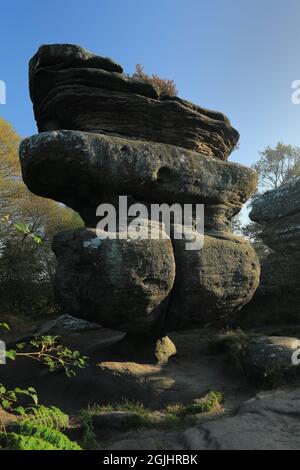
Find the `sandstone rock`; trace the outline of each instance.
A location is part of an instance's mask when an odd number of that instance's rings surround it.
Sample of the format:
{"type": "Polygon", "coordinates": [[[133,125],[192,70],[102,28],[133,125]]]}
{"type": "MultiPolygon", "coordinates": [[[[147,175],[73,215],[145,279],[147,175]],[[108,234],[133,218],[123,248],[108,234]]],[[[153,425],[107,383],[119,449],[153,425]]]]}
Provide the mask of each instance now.
{"type": "Polygon", "coordinates": [[[252,209],[249,215],[252,220],[258,223],[265,224],[278,220],[285,216],[292,215],[300,211],[300,178],[296,178],[287,184],[277,189],[267,192],[255,200],[252,206],[252,209]]]}
{"type": "Polygon", "coordinates": [[[177,351],[175,346],[174,344],[168,336],[164,336],[164,337],[158,339],[156,343],[155,352],[156,362],[161,365],[165,364],[167,363],[169,358],[175,355],[177,351]]]}
{"type": "Polygon", "coordinates": [[[96,56],[75,45],[47,45],[41,47],[30,63],[30,90],[39,131],[65,129],[112,134],[132,138],[176,145],[222,159],[226,159],[238,141],[239,135],[223,114],[203,109],[184,100],[163,95],[161,99],[152,85],[128,78],[120,74],[122,68],[109,59],[96,56]]]}
{"type": "MultiPolygon", "coordinates": [[[[53,248],[58,260],[56,279],[56,289],[63,308],[71,314],[82,316],[106,326],[125,331],[142,331],[146,326],[153,331],[169,331],[185,328],[196,328],[230,314],[249,301],[258,284],[259,276],[259,265],[255,252],[245,240],[232,235],[215,237],[206,235],[204,239],[204,247],[200,250],[185,251],[185,240],[173,240],[174,254],[170,240],[101,240],[97,238],[95,229],[80,229],[76,231],[64,232],[55,237],[53,248]],[[176,264],[176,278],[174,288],[175,270],[176,264]]],[[[164,361],[164,357],[175,353],[174,346],[166,339],[151,346],[159,363],[164,361]]]]}
{"type": "Polygon", "coordinates": [[[168,303],[168,297],[172,289],[175,276],[175,265],[171,241],[167,239],[163,240],[131,240],[111,239],[101,240],[97,237],[95,229],[80,229],[60,233],[54,238],[53,248],[58,260],[56,276],[56,288],[59,299],[65,311],[72,315],[81,317],[108,327],[112,327],[122,331],[138,331],[146,329],[159,329],[163,323],[168,303]]]}
{"type": "Polygon", "coordinates": [[[275,251],[280,252],[291,252],[295,253],[300,251],[300,211],[294,214],[283,217],[271,223],[264,225],[262,231],[261,236],[265,244],[275,251]]]}
{"type": "Polygon", "coordinates": [[[283,391],[262,393],[243,403],[234,417],[222,417],[188,430],[183,433],[182,438],[186,449],[193,450],[299,450],[300,446],[300,432],[298,424],[300,415],[300,389],[293,391],[283,391]]]}
{"type": "Polygon", "coordinates": [[[297,358],[296,351],[300,351],[300,342],[297,338],[285,337],[260,337],[250,341],[244,349],[241,356],[242,364],[247,375],[250,375],[263,378],[264,377],[270,377],[276,374],[286,372],[297,366],[293,358],[297,358]]]}
{"type": "Polygon", "coordinates": [[[49,334],[55,332],[59,332],[60,330],[75,331],[79,331],[99,329],[100,327],[98,324],[86,321],[79,318],[72,317],[71,315],[65,314],[53,320],[50,320],[44,323],[39,329],[37,333],[39,335],[49,334]]]}
{"type": "MultiPolygon", "coordinates": [[[[166,333],[170,331],[201,326],[238,311],[251,298],[258,284],[259,268],[256,255],[248,243],[230,234],[232,217],[240,211],[243,204],[255,190],[257,178],[253,170],[226,161],[240,136],[223,114],[205,109],[180,98],[164,94],[148,83],[122,75],[122,67],[109,59],[97,56],[75,45],[47,45],[41,47],[30,63],[30,93],[40,134],[24,140],[20,147],[20,158],[24,182],[33,193],[63,203],[79,212],[85,223],[85,229],[63,232],[54,238],[53,249],[58,261],[55,283],[58,300],[67,314],[127,333],[123,339],[111,345],[118,360],[163,364],[176,353],[176,347],[166,333]],[[122,196],[128,197],[128,206],[135,202],[143,224],[134,238],[125,226],[136,218],[131,214],[123,224],[118,221],[104,233],[107,216],[96,212],[101,203],[109,203],[118,219],[122,196]],[[184,204],[194,205],[187,221],[190,225],[182,240],[177,240],[178,230],[187,219],[185,211],[181,219],[173,214],[173,203],[183,212],[184,204]],[[153,222],[158,237],[140,236],[142,231],[148,231],[153,222]],[[204,217],[199,209],[196,204],[205,205],[204,217]],[[197,226],[205,223],[204,247],[203,232],[197,226]],[[107,237],[99,236],[99,221],[103,224],[101,235],[107,237]],[[167,208],[168,221],[161,213],[167,208]]],[[[105,352],[101,349],[102,361],[114,355],[107,347],[105,352]]]]}
{"type": "Polygon", "coordinates": [[[70,131],[59,131],[39,134],[23,141],[20,148],[20,156],[24,181],[33,193],[62,202],[80,212],[84,218],[88,207],[95,218],[96,207],[102,202],[108,202],[108,194],[131,195],[136,199],[170,203],[205,203],[209,210],[225,212],[221,217],[227,222],[242,206],[256,187],[257,177],[254,171],[237,164],[217,161],[200,154],[169,145],[134,141],[102,135],[70,131]]]}
{"type": "Polygon", "coordinates": [[[269,323],[278,324],[299,322],[300,276],[300,178],[296,178],[282,187],[266,193],[254,201],[251,212],[249,215],[252,220],[262,225],[261,237],[267,246],[274,250],[263,260],[261,268],[261,282],[258,290],[246,309],[245,316],[249,324],[256,325],[269,323]]]}
{"type": "Polygon", "coordinates": [[[208,232],[204,239],[204,247],[200,250],[185,251],[184,240],[173,240],[176,268],[176,277],[167,318],[167,331],[185,328],[192,325],[199,327],[224,317],[240,308],[250,300],[258,285],[260,269],[256,253],[248,242],[240,237],[222,234],[212,236],[208,232]]]}

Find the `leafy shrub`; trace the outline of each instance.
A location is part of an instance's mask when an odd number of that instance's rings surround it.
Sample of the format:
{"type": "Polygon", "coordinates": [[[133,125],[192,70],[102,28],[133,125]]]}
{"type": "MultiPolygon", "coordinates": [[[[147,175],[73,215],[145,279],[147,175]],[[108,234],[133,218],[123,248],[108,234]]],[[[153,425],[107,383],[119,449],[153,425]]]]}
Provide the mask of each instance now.
{"type": "Polygon", "coordinates": [[[142,65],[138,64],[137,63],[135,73],[130,77],[136,80],[140,80],[151,84],[155,87],[159,94],[166,94],[172,96],[176,96],[177,94],[176,84],[173,80],[165,79],[160,78],[158,75],[154,74],[150,76],[145,73],[142,65]]]}

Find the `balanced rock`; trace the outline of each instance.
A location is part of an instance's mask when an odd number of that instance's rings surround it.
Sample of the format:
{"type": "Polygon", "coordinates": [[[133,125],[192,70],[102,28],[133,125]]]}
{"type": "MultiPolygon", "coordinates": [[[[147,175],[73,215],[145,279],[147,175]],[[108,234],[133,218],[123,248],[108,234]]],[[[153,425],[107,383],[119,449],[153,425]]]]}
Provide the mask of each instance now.
{"type": "MultiPolygon", "coordinates": [[[[230,229],[231,220],[255,190],[257,178],[253,170],[225,161],[239,139],[238,133],[223,114],[207,110],[179,98],[161,94],[151,84],[125,76],[120,66],[109,59],[97,56],[77,46],[69,45],[50,45],[41,47],[30,63],[30,92],[40,133],[23,141],[20,147],[20,156],[23,178],[29,189],[37,195],[53,199],[78,211],[85,223],[85,229],[63,232],[55,237],[53,247],[58,261],[55,285],[58,298],[65,312],[127,333],[118,351],[132,348],[142,355],[143,346],[149,349],[156,362],[163,363],[177,351],[166,333],[170,331],[197,327],[233,314],[249,301],[258,286],[259,265],[255,252],[246,241],[232,235],[230,229]],[[120,212],[123,195],[134,210],[140,213],[138,237],[131,237],[120,221],[104,229],[108,207],[120,212]],[[188,218],[177,220],[174,207],[184,216],[186,204],[193,207],[188,218]],[[167,207],[169,214],[168,228],[161,219],[161,211],[167,207]],[[198,206],[204,207],[204,213],[200,224],[198,206]],[[105,204],[106,210],[98,211],[99,204],[105,204]],[[152,212],[154,206],[159,211],[157,218],[152,212]],[[152,237],[141,237],[146,230],[152,237]],[[152,227],[158,236],[153,236],[152,227]]],[[[127,221],[134,222],[134,214],[127,212],[127,221]]]]}

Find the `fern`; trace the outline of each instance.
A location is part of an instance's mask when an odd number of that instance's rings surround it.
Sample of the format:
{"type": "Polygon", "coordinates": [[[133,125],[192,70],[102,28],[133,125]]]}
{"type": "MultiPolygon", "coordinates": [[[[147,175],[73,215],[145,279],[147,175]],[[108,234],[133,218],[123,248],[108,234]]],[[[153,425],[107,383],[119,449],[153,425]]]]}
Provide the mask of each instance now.
{"type": "Polygon", "coordinates": [[[59,450],[81,450],[80,446],[75,442],[71,441],[66,435],[56,429],[52,429],[42,425],[38,425],[36,426],[31,423],[20,425],[20,431],[21,435],[29,436],[39,440],[47,442],[54,447],[59,450]]]}
{"type": "Polygon", "coordinates": [[[31,426],[28,422],[27,424],[20,426],[20,434],[15,432],[9,433],[1,433],[0,438],[3,448],[13,450],[81,450],[80,446],[75,442],[71,441],[70,439],[58,430],[48,428],[44,426],[31,426]]]}
{"type": "Polygon", "coordinates": [[[51,429],[57,429],[55,430],[64,429],[69,426],[69,420],[68,416],[55,406],[47,407],[40,405],[37,406],[26,408],[25,412],[22,414],[22,418],[19,423],[22,426],[28,424],[35,426],[41,425],[51,429]]]}
{"type": "Polygon", "coordinates": [[[8,433],[10,434],[1,433],[0,437],[3,448],[9,450],[58,450],[53,445],[45,441],[29,436],[20,435],[15,433],[8,433]]]}

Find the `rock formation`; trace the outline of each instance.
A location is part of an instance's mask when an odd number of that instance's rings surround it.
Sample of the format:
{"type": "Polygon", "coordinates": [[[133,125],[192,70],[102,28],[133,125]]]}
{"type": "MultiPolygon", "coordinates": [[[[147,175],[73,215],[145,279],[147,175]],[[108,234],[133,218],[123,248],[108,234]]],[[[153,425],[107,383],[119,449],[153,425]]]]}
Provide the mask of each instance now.
{"type": "MultiPolygon", "coordinates": [[[[136,346],[139,352],[146,343],[161,363],[176,350],[165,335],[169,331],[202,326],[234,313],[250,300],[258,285],[259,265],[255,252],[247,242],[231,233],[229,223],[256,188],[256,175],[252,170],[226,161],[240,136],[223,114],[207,110],[179,98],[161,94],[150,84],[129,78],[122,73],[122,67],[109,59],[97,56],[75,45],[43,45],[30,62],[30,91],[39,133],[23,141],[19,150],[24,182],[33,193],[61,202],[79,212],[85,223],[85,228],[61,233],[54,238],[53,249],[57,257],[56,291],[65,313],[96,322],[105,326],[126,332],[125,347],[136,346]],[[134,240],[119,236],[124,228],[117,226],[115,239],[99,240],[96,227],[100,219],[95,212],[100,203],[110,203],[119,209],[119,198],[122,194],[128,196],[129,203],[160,204],[205,204],[205,230],[204,245],[201,250],[186,250],[186,241],[167,236],[152,240],[134,240]]],[[[164,228],[158,221],[157,229],[161,235],[164,228]]],[[[149,226],[150,220],[146,217],[144,226],[149,226]]]]}
{"type": "Polygon", "coordinates": [[[277,323],[294,322],[299,321],[300,282],[300,177],[280,188],[270,191],[255,200],[250,215],[250,219],[262,225],[261,236],[265,244],[272,250],[262,263],[261,280],[259,288],[253,300],[247,309],[250,316],[252,311],[257,313],[257,323],[268,322],[277,323]]]}

